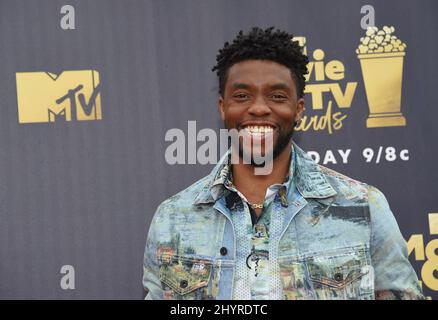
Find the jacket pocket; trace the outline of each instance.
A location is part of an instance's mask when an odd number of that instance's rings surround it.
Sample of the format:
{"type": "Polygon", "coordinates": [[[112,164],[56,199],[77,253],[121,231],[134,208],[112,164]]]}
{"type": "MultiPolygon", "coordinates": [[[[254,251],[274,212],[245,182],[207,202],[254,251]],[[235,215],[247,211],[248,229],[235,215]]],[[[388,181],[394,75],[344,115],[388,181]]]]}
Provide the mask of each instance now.
{"type": "Polygon", "coordinates": [[[307,268],[313,288],[313,292],[316,299],[339,299],[343,300],[352,299],[373,299],[373,287],[374,279],[372,269],[370,265],[367,253],[367,249],[363,247],[353,247],[351,248],[345,248],[337,250],[335,254],[326,253],[314,255],[306,259],[307,268]]]}
{"type": "Polygon", "coordinates": [[[212,271],[212,261],[208,259],[204,259],[193,257],[174,256],[166,260],[160,267],[159,274],[160,280],[162,283],[164,299],[205,299],[208,295],[208,286],[212,271]]]}

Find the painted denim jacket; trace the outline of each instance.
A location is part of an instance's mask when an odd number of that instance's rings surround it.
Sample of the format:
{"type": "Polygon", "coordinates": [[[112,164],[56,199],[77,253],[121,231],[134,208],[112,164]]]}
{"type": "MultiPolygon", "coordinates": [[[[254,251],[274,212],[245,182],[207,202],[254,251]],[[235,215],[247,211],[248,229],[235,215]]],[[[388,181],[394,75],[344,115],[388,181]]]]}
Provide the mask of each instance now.
{"type": "MultiPolygon", "coordinates": [[[[270,293],[267,299],[424,299],[416,274],[408,260],[406,243],[384,196],[378,189],[350,178],[317,164],[294,143],[290,174],[292,179],[285,195],[276,195],[272,205],[272,220],[268,257],[272,266],[272,277],[266,284],[270,293]]],[[[239,285],[239,277],[244,271],[245,258],[250,254],[251,247],[236,241],[237,235],[232,214],[249,214],[243,206],[232,208],[227,204],[228,189],[216,187],[222,183],[221,171],[228,163],[226,154],[209,175],[160,204],[152,220],[145,247],[143,285],[148,292],[146,299],[234,299],[246,296],[235,293],[247,290],[239,285]]]]}

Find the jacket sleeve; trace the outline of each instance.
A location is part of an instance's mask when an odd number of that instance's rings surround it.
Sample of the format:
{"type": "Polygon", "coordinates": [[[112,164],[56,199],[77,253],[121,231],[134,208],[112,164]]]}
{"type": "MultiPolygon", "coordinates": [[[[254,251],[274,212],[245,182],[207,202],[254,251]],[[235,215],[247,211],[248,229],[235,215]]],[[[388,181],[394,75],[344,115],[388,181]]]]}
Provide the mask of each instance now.
{"type": "Polygon", "coordinates": [[[159,278],[159,263],[156,255],[157,249],[157,234],[159,226],[157,224],[157,217],[159,213],[159,208],[158,208],[152,220],[149,230],[146,242],[143,264],[143,277],[142,281],[144,289],[148,292],[144,300],[158,300],[163,299],[163,292],[160,279],[159,278]]]}
{"type": "Polygon", "coordinates": [[[369,187],[368,196],[369,196],[371,227],[371,239],[370,243],[372,264],[374,269],[375,283],[375,298],[381,300],[409,300],[424,299],[416,274],[408,259],[407,245],[401,233],[397,223],[385,197],[382,192],[373,187],[369,187]]]}

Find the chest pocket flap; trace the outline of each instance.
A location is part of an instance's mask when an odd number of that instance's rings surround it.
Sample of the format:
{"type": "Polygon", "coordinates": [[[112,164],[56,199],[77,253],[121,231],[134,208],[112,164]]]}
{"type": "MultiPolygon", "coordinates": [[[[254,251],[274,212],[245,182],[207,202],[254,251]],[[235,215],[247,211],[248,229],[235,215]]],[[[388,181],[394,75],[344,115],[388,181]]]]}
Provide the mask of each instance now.
{"type": "Polygon", "coordinates": [[[318,255],[308,258],[307,265],[310,279],[315,283],[331,287],[335,289],[342,289],[351,284],[356,282],[369,272],[369,268],[364,250],[355,250],[353,249],[349,252],[345,252],[335,255],[318,255]]]}

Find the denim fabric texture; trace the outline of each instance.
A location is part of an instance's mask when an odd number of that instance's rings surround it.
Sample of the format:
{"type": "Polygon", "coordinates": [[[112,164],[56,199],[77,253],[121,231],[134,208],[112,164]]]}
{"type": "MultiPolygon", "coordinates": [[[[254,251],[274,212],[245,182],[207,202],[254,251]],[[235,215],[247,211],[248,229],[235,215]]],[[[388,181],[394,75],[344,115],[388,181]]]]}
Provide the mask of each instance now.
{"type": "Polygon", "coordinates": [[[416,274],[408,259],[406,243],[385,197],[378,189],[317,164],[293,142],[289,176],[283,184],[271,187],[264,204],[263,214],[257,222],[253,223],[247,201],[233,185],[230,176],[229,151],[222,158],[209,175],[161,203],[157,209],[151,223],[145,247],[143,285],[148,292],[146,299],[219,299],[223,300],[278,299],[361,299],[424,299],[416,274]]]}

